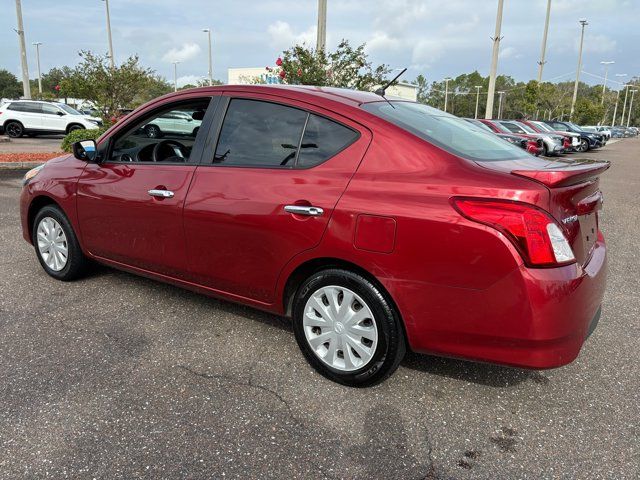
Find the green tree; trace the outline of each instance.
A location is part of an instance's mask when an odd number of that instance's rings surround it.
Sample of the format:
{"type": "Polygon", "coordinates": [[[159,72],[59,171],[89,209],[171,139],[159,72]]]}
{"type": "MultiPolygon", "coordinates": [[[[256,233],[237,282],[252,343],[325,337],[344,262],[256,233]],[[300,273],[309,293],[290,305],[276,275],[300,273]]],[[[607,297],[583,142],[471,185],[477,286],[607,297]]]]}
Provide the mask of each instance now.
{"type": "Polygon", "coordinates": [[[304,45],[296,45],[283,52],[282,58],[277,61],[278,67],[277,72],[282,79],[284,83],[310,85],[338,87],[369,91],[382,84],[386,81],[386,75],[391,71],[385,64],[373,66],[364,50],[365,44],[353,48],[347,40],[342,40],[335,51],[316,50],[304,45]]]}
{"type": "Polygon", "coordinates": [[[5,98],[12,99],[20,97],[23,93],[22,86],[15,75],[5,69],[0,69],[0,98],[5,98]]]}
{"type": "Polygon", "coordinates": [[[70,76],[61,80],[60,87],[60,95],[82,98],[91,101],[101,113],[104,118],[109,118],[116,113],[119,108],[133,108],[153,98],[166,87],[166,82],[155,75],[153,70],[140,66],[138,56],[131,56],[120,65],[110,68],[107,56],[96,55],[89,51],[80,51],[81,61],[75,68],[70,76]]]}

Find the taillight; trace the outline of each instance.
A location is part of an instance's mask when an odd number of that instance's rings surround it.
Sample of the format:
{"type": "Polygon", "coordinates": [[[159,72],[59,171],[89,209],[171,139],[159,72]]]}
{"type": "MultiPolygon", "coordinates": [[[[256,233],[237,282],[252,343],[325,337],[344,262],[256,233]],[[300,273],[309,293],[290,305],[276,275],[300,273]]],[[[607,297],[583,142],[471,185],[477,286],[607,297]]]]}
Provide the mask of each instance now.
{"type": "Polygon", "coordinates": [[[467,219],[492,227],[504,234],[516,247],[526,264],[533,267],[545,267],[565,265],[575,262],[575,258],[571,248],[561,228],[549,214],[535,206],[520,202],[501,200],[469,198],[454,198],[452,202],[457,211],[467,219]]]}

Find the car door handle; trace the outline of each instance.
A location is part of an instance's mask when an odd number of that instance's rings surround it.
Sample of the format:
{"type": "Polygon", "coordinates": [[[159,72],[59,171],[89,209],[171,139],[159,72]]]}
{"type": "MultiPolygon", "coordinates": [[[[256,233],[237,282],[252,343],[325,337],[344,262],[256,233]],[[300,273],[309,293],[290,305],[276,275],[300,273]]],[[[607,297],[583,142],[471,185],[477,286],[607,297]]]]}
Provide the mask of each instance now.
{"type": "Polygon", "coordinates": [[[152,189],[148,191],[149,195],[154,197],[167,198],[171,198],[174,196],[174,192],[167,190],[156,189],[152,189]]]}
{"type": "Polygon", "coordinates": [[[286,212],[299,215],[314,216],[319,216],[323,215],[324,211],[322,208],[313,206],[292,205],[288,205],[283,208],[286,212]]]}

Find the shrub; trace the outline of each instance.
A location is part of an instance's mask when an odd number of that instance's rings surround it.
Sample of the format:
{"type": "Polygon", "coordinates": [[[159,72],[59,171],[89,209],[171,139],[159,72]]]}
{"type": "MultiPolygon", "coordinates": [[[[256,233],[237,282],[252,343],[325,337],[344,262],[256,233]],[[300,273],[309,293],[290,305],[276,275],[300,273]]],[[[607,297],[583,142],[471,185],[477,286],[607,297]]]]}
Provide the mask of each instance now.
{"type": "Polygon", "coordinates": [[[61,145],[61,149],[66,152],[71,152],[73,143],[80,141],[87,140],[97,140],[107,129],[107,127],[100,127],[96,129],[81,129],[75,130],[66,135],[62,141],[61,145]]]}

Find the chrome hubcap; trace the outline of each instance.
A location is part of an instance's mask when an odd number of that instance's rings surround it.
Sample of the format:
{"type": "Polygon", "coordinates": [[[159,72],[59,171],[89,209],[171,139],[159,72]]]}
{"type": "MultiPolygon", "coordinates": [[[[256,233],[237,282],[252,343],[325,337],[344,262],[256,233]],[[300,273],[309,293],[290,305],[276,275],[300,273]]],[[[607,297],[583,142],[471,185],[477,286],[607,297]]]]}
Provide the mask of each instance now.
{"type": "Polygon", "coordinates": [[[53,271],[60,271],[66,266],[68,259],[68,245],[66,236],[60,224],[54,219],[50,217],[45,217],[39,223],[36,231],[38,251],[45,264],[53,271]]]}
{"type": "Polygon", "coordinates": [[[344,287],[338,286],[325,286],[313,293],[306,303],[304,312],[303,327],[306,339],[313,352],[322,362],[335,369],[346,372],[360,369],[370,362],[377,347],[378,335],[376,323],[370,308],[356,293],[344,287]]]}

